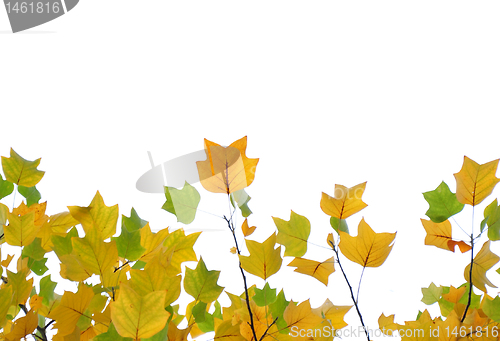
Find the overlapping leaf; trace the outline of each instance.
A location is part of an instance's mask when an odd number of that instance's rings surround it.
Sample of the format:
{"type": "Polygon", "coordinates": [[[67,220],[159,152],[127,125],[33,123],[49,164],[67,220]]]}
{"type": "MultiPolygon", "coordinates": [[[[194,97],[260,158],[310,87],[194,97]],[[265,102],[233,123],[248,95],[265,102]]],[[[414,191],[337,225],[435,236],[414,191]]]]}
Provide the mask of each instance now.
{"type": "MultiPolygon", "coordinates": [[[[478,254],[474,257],[472,269],[472,284],[476,287],[482,291],[486,293],[486,289],[485,285],[495,288],[497,287],[486,277],[486,272],[494,265],[500,260],[500,257],[493,253],[490,249],[490,241],[487,241],[482,247],[478,254]]],[[[468,264],[464,271],[464,276],[468,283],[470,281],[470,270],[471,264],[468,264]]]]}
{"type": "Polygon", "coordinates": [[[185,181],[184,187],[180,190],[173,187],[169,187],[165,186],[165,195],[167,200],[161,208],[173,214],[177,217],[177,221],[186,224],[190,224],[195,218],[197,208],[200,201],[200,195],[196,189],[185,181]]]}
{"type": "Polygon", "coordinates": [[[198,171],[201,183],[206,190],[216,193],[225,193],[229,194],[247,187],[254,181],[256,167],[259,159],[250,159],[246,157],[247,138],[246,136],[232,143],[227,147],[223,147],[215,143],[205,139],[205,151],[208,159],[204,161],[197,161],[198,171]]]}
{"type": "Polygon", "coordinates": [[[322,262],[319,262],[302,258],[296,258],[288,264],[288,266],[297,267],[294,271],[311,276],[315,278],[322,283],[327,286],[328,284],[328,277],[335,271],[334,266],[334,258],[332,257],[322,262]]]}
{"type": "Polygon", "coordinates": [[[427,234],[425,240],[425,245],[431,245],[447,250],[454,252],[457,245],[462,253],[467,252],[472,247],[463,241],[454,241],[452,238],[452,228],[451,224],[448,219],[441,223],[436,223],[430,220],[420,219],[427,234]]]}

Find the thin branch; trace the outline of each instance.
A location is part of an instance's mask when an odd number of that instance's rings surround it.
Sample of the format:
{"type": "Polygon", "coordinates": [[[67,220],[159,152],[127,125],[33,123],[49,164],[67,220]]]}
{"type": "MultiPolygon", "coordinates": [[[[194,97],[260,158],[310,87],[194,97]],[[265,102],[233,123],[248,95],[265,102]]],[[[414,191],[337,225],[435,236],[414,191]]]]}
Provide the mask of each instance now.
{"type": "Polygon", "coordinates": [[[470,307],[473,289],[472,277],[472,273],[474,254],[474,241],[473,234],[471,234],[471,258],[469,276],[469,281],[470,285],[469,286],[468,301],[462,318],[461,321],[462,323],[465,319],[469,308],[470,307]]]}
{"type": "MultiPolygon", "coordinates": [[[[250,319],[250,325],[252,332],[254,340],[256,341],[257,339],[256,333],[254,325],[253,314],[251,310],[250,303],[250,301],[248,291],[247,280],[243,269],[241,265],[241,262],[239,260],[239,267],[243,278],[245,293],[245,299],[250,319]]],[[[222,217],[225,219],[227,223],[229,228],[232,233],[237,251],[238,255],[242,254],[241,253],[237,240],[234,227],[231,223],[232,217],[230,221],[226,216],[222,217]]]]}
{"type": "Polygon", "coordinates": [[[269,329],[277,322],[278,318],[279,317],[276,317],[271,324],[267,327],[265,331],[259,340],[260,341],[264,340],[263,339],[266,335],[269,329]]]}
{"type": "Polygon", "coordinates": [[[130,263],[130,262],[128,259],[125,263],[118,267],[115,267],[114,272],[115,273],[130,263]]]}
{"type": "Polygon", "coordinates": [[[368,341],[370,341],[370,339],[368,331],[364,323],[363,318],[358,306],[357,299],[355,299],[352,287],[340,262],[338,251],[335,246],[330,240],[329,242],[332,246],[334,252],[335,252],[338,264],[350,290],[351,298],[354,304],[359,317],[365,333],[368,341]]]}
{"type": "Polygon", "coordinates": [[[358,301],[359,295],[361,283],[363,277],[364,271],[366,267],[364,265],[362,271],[362,272],[360,276],[360,279],[358,284],[358,288],[356,298],[356,304],[358,301]]]}

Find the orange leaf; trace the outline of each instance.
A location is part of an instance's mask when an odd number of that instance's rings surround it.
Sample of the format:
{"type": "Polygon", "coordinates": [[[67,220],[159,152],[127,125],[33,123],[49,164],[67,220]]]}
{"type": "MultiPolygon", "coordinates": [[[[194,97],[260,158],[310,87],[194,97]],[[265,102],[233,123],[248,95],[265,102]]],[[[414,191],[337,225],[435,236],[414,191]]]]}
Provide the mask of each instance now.
{"type": "Polygon", "coordinates": [[[454,252],[455,250],[455,246],[458,245],[462,253],[470,250],[472,247],[463,241],[455,241],[451,239],[452,232],[452,228],[451,223],[447,220],[441,223],[436,223],[429,220],[421,219],[423,226],[427,233],[425,240],[425,245],[431,245],[447,250],[454,252]]]}
{"type": "Polygon", "coordinates": [[[252,159],[247,158],[245,154],[247,143],[247,136],[235,141],[228,147],[223,147],[215,143],[205,139],[205,151],[207,155],[207,161],[196,161],[201,184],[207,190],[214,193],[225,193],[229,194],[249,186],[254,180],[256,166],[259,160],[258,158],[252,159]]]}
{"type": "Polygon", "coordinates": [[[335,185],[334,198],[323,192],[320,204],[321,209],[328,215],[340,219],[345,219],[353,214],[358,212],[367,206],[367,204],[363,202],[361,198],[365,190],[366,182],[365,182],[350,188],[337,184],[335,185]]]}
{"type": "Polygon", "coordinates": [[[464,204],[468,204],[474,206],[478,204],[491,194],[495,186],[500,180],[495,176],[499,160],[499,159],[480,165],[474,161],[465,156],[464,157],[464,162],[460,172],[454,174],[457,184],[457,191],[456,195],[459,202],[464,204]]]}
{"type": "Polygon", "coordinates": [[[255,231],[256,227],[256,226],[249,227],[248,224],[247,218],[246,217],[243,223],[241,228],[244,235],[246,237],[250,235],[255,231]]]}

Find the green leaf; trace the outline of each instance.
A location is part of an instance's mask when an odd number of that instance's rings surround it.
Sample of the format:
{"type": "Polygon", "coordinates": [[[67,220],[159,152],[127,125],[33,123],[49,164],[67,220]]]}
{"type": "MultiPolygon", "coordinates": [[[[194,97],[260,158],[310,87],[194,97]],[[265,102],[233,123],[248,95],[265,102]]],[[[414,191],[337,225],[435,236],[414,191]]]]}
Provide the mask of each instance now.
{"type": "Polygon", "coordinates": [[[197,208],[200,201],[200,195],[196,189],[185,181],[184,187],[180,190],[172,187],[165,186],[165,195],[167,200],[161,208],[177,216],[177,221],[185,224],[189,224],[194,220],[197,208]]]}
{"type": "Polygon", "coordinates": [[[134,208],[132,208],[131,211],[130,217],[125,217],[127,216],[122,215],[122,229],[124,225],[126,227],[128,231],[132,232],[136,230],[138,230],[145,226],[148,222],[149,221],[142,220],[138,215],[134,208]]]}
{"type": "Polygon", "coordinates": [[[305,217],[295,213],[296,212],[291,211],[290,220],[286,221],[276,217],[272,217],[278,230],[277,243],[284,245],[286,249],[285,250],[284,256],[301,257],[307,252],[307,242],[311,229],[309,220],[305,217]]]}
{"type": "Polygon", "coordinates": [[[13,192],[14,188],[14,186],[12,182],[6,180],[5,181],[1,175],[0,176],[0,199],[1,199],[9,195],[13,192]]]}
{"type": "Polygon", "coordinates": [[[433,222],[438,223],[443,222],[452,216],[463,210],[464,204],[460,203],[457,199],[456,195],[450,191],[449,187],[445,182],[441,182],[441,184],[433,191],[423,193],[425,200],[429,203],[429,208],[426,214],[433,222]]]}
{"type": "Polygon", "coordinates": [[[337,217],[333,217],[333,215],[330,219],[330,223],[333,229],[338,233],[339,233],[339,230],[345,232],[349,234],[349,230],[345,219],[338,219],[337,217]]]}
{"type": "Polygon", "coordinates": [[[484,219],[481,225],[484,229],[483,222],[488,226],[488,238],[493,241],[500,240],[500,206],[498,206],[497,198],[492,203],[485,208],[484,213],[484,219]]]}
{"type": "Polygon", "coordinates": [[[78,237],[78,232],[76,228],[77,227],[73,227],[64,237],[55,235],[51,238],[53,245],[54,243],[53,249],[59,258],[64,255],[71,254],[73,249],[71,238],[74,237],[78,237]]]}
{"type": "Polygon", "coordinates": [[[42,302],[43,304],[48,306],[50,302],[54,301],[54,291],[58,283],[51,281],[51,275],[49,274],[41,279],[40,282],[40,291],[38,295],[43,298],[42,302]]]}
{"type": "Polygon", "coordinates": [[[186,270],[184,280],[184,288],[186,292],[197,300],[207,303],[211,303],[217,299],[224,288],[216,284],[219,277],[220,271],[216,271],[214,270],[208,271],[201,256],[197,266],[194,270],[186,267],[186,270]]]}
{"type": "Polygon", "coordinates": [[[276,289],[271,289],[268,282],[266,282],[264,288],[262,289],[255,288],[255,294],[252,298],[257,305],[261,307],[269,305],[275,302],[277,298],[276,293],[276,289]]]}
{"type": "Polygon", "coordinates": [[[125,338],[120,336],[116,330],[112,322],[109,326],[108,331],[105,333],[100,334],[93,338],[94,341],[133,341],[133,339],[131,338],[125,338]]]}
{"type": "Polygon", "coordinates": [[[31,187],[18,186],[18,191],[22,196],[26,198],[28,207],[35,203],[38,203],[41,198],[41,194],[40,193],[36,188],[35,186],[31,187]]]}
{"type": "Polygon", "coordinates": [[[40,260],[35,260],[30,257],[29,258],[28,263],[28,267],[36,274],[39,276],[43,276],[48,269],[46,265],[45,265],[48,259],[47,258],[43,258],[40,260]]]}
{"type": "Polygon", "coordinates": [[[134,265],[130,268],[139,270],[144,268],[144,266],[148,263],[141,261],[136,261],[134,265]]]}
{"type": "Polygon", "coordinates": [[[496,296],[493,300],[486,299],[484,302],[482,309],[485,314],[491,319],[497,322],[500,322],[500,297],[496,296]]]}
{"type": "Polygon", "coordinates": [[[286,300],[284,293],[282,289],[277,296],[275,302],[269,306],[273,319],[278,318],[276,324],[280,333],[285,334],[289,334],[289,329],[286,321],[284,320],[283,315],[284,312],[290,302],[286,300]]]}
{"type": "Polygon", "coordinates": [[[426,304],[429,305],[436,303],[440,298],[443,291],[442,287],[438,287],[433,283],[432,282],[428,288],[423,288],[421,289],[423,296],[422,300],[421,301],[426,304]]]}
{"type": "MultiPolygon", "coordinates": [[[[470,309],[476,309],[480,307],[481,301],[481,295],[478,295],[474,293],[474,291],[473,290],[471,297],[470,309]]],[[[469,292],[470,287],[468,283],[464,283],[457,288],[460,288],[464,286],[467,288],[466,289],[462,297],[460,298],[459,303],[466,305],[467,305],[469,292]]]]}
{"type": "Polygon", "coordinates": [[[33,259],[34,260],[41,260],[45,254],[47,252],[42,248],[41,243],[41,239],[39,238],[35,238],[33,242],[27,246],[24,247],[22,251],[22,258],[29,257],[33,259]]]}
{"type": "Polygon", "coordinates": [[[205,321],[206,315],[207,303],[200,301],[193,307],[192,312],[192,314],[195,319],[195,322],[199,324],[205,321]]]}
{"type": "Polygon", "coordinates": [[[219,302],[216,300],[214,304],[215,312],[214,310],[213,317],[215,317],[222,320],[223,319],[222,312],[222,308],[219,302]]]}
{"type": "Polygon", "coordinates": [[[36,185],[40,181],[44,175],[45,171],[40,171],[36,169],[40,162],[41,158],[34,161],[29,161],[24,159],[19,155],[11,148],[10,153],[10,158],[5,157],[1,156],[3,170],[6,178],[6,180],[21,186],[32,187],[36,185]]]}
{"type": "Polygon", "coordinates": [[[241,211],[243,217],[247,217],[252,214],[252,212],[248,206],[248,202],[250,201],[251,197],[246,193],[244,189],[242,189],[231,193],[230,197],[232,206],[235,207],[235,201],[241,211]]]}
{"type": "Polygon", "coordinates": [[[119,257],[122,257],[131,261],[134,261],[140,258],[146,250],[141,244],[141,237],[140,230],[136,230],[132,232],[129,232],[126,226],[122,226],[122,230],[119,237],[112,237],[111,239],[115,241],[117,246],[118,252],[119,257]]]}

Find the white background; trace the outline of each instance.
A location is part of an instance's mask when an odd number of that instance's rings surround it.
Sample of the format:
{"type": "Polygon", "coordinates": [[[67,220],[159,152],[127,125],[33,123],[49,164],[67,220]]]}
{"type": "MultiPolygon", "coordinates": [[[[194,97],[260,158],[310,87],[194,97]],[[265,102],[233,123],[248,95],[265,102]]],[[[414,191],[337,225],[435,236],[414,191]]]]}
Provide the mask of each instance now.
{"type": "MultiPolygon", "coordinates": [[[[150,168],[147,150],[157,164],[203,148],[203,138],[225,145],[248,135],[247,157],[260,158],[254,183],[246,190],[252,198],[250,224],[259,227],[252,237],[261,242],[276,229],[271,216],[289,220],[291,210],[308,218],[312,226],[311,240],[321,245],[332,228],[319,206],[322,191],[332,195],[335,183],[350,187],[368,180],[363,200],[370,206],[347,220],[353,235],[362,216],[376,232],[398,232],[394,247],[387,261],[379,268],[365,270],[359,302],[367,325],[375,330],[380,314],[396,314],[396,322],[415,319],[419,310],[425,310],[420,289],[430,284],[458,286],[464,282],[463,272],[470,254],[451,253],[424,244],[425,232],[420,222],[428,207],[421,193],[435,189],[443,179],[455,190],[454,174],[460,170],[465,155],[482,164],[500,157],[499,132],[500,27],[498,2],[432,1],[173,1],[83,0],[71,12],[54,21],[22,33],[11,34],[6,12],[0,9],[0,155],[8,156],[11,147],[27,160],[43,157],[39,168],[47,172],[38,187],[51,215],[73,205],[88,206],[98,189],[107,205],[119,204],[120,213],[129,216],[133,206],[155,231],[165,227],[216,230],[202,235],[194,248],[210,269],[223,270],[218,283],[237,295],[243,290],[236,257],[230,254],[231,236],[222,218],[199,211],[194,223],[186,227],[161,208],[166,198],[161,194],[143,194],[134,187],[138,178],[150,168]]],[[[352,305],[345,281],[338,268],[330,277],[330,287],[288,268],[268,280],[272,287],[285,287],[286,299],[297,301],[310,300],[314,308],[329,298],[335,305],[352,305]]],[[[197,183],[202,198],[200,209],[221,216],[228,213],[225,195],[208,193],[197,183]]],[[[350,280],[356,290],[361,267],[342,258],[350,280]]],[[[331,257],[331,252],[312,245],[305,257],[321,261],[331,257]]],[[[471,210],[467,207],[456,220],[470,230],[471,210]]],[[[360,324],[354,307],[345,317],[354,328],[360,324]]],[[[52,280],[58,280],[59,265],[51,263],[52,280]]],[[[262,288],[264,281],[249,275],[249,282],[262,288]]],[[[75,289],[67,283],[58,285],[56,292],[75,289]]],[[[492,270],[488,275],[493,282],[500,283],[499,275],[492,270]]],[[[483,204],[476,211],[476,227],[482,216],[483,204]]],[[[439,315],[439,307],[431,306],[432,317],[439,315]]],[[[468,238],[457,228],[454,238],[468,238]]],[[[1,201],[12,209],[11,196],[1,201]]],[[[485,204],[500,194],[498,188],[485,204]]],[[[229,302],[223,293],[223,306],[229,302]]]]}

